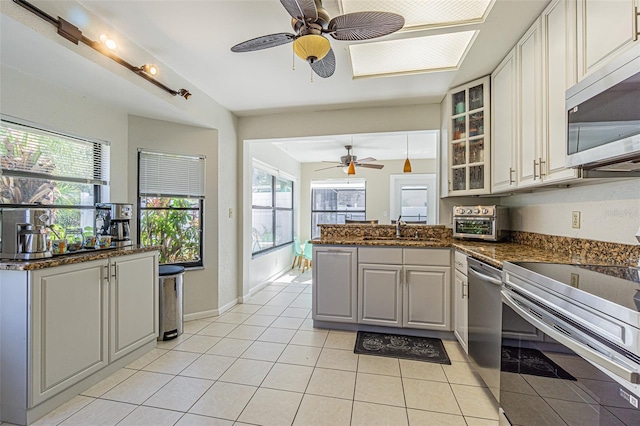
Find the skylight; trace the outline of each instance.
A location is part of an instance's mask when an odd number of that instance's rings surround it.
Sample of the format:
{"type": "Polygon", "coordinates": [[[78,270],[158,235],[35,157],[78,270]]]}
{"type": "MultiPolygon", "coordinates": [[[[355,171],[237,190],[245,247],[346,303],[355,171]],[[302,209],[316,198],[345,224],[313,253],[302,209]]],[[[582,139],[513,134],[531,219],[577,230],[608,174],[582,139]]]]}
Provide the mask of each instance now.
{"type": "Polygon", "coordinates": [[[451,26],[483,22],[495,0],[396,0],[392,1],[384,0],[340,0],[343,12],[348,13],[369,10],[378,10],[398,13],[405,18],[405,29],[415,29],[451,26]]]}
{"type": "Polygon", "coordinates": [[[458,68],[476,36],[477,30],[394,40],[350,45],[348,49],[351,59],[352,69],[354,78],[417,73],[454,70],[458,68]]]}

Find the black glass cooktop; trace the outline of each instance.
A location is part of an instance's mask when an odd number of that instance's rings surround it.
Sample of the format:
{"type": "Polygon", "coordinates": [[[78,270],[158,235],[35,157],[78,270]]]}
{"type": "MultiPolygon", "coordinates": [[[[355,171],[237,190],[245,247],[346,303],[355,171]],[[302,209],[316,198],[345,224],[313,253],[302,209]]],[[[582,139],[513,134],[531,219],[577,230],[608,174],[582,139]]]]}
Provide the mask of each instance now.
{"type": "Polygon", "coordinates": [[[640,311],[640,269],[636,267],[620,266],[586,265],[577,265],[550,263],[522,262],[512,262],[516,265],[550,279],[635,311],[640,311]]]}

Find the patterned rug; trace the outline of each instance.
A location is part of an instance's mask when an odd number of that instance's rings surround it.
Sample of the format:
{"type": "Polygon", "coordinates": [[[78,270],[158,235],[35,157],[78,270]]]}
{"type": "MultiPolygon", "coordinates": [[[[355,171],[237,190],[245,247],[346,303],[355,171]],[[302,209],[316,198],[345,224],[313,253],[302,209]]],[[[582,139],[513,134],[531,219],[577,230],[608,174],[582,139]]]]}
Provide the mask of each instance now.
{"type": "Polygon", "coordinates": [[[539,376],[553,378],[557,378],[576,381],[574,377],[559,366],[540,351],[535,349],[521,348],[506,346],[502,346],[501,371],[539,376]]]}
{"type": "Polygon", "coordinates": [[[354,349],[354,353],[417,360],[450,365],[451,363],[442,342],[439,338],[418,337],[393,334],[376,333],[359,331],[357,335],[356,344],[354,349]]]}

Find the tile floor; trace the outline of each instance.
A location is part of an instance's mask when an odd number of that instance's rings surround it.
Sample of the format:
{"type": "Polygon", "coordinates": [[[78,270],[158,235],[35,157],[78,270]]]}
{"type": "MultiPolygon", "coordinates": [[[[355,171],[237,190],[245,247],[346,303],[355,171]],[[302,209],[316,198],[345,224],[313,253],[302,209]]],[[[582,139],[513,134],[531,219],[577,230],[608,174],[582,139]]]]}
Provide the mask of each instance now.
{"type": "Polygon", "coordinates": [[[311,273],[295,270],[266,286],[247,303],[236,306],[223,315],[185,323],[184,334],[175,340],[158,343],[157,348],[112,375],[38,421],[36,425],[214,425],[312,426],[317,425],[497,425],[497,412],[491,402],[488,389],[483,386],[457,342],[444,341],[453,365],[443,365],[392,358],[384,358],[353,354],[356,333],[313,328],[311,317],[311,273]]]}

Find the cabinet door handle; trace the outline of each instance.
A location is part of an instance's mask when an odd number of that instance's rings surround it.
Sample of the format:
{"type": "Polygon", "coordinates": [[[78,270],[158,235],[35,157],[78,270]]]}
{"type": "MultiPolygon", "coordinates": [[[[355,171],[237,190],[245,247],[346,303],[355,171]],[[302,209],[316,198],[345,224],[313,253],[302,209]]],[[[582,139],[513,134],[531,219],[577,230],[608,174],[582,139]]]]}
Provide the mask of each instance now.
{"type": "Polygon", "coordinates": [[[513,176],[515,175],[515,169],[514,169],[510,167],[509,170],[509,183],[510,185],[515,183],[515,180],[513,176]]]}
{"type": "Polygon", "coordinates": [[[468,284],[463,282],[462,285],[462,297],[463,299],[467,297],[468,297],[467,291],[468,284]]]}
{"type": "Polygon", "coordinates": [[[539,158],[539,175],[541,179],[543,177],[541,176],[546,176],[546,172],[543,173],[543,163],[546,167],[546,159],[544,162],[543,160],[540,156],[539,158]]]}
{"type": "Polygon", "coordinates": [[[107,281],[109,281],[110,278],[109,273],[109,267],[110,266],[106,265],[104,266],[103,267],[103,279],[107,281]]]}
{"type": "Polygon", "coordinates": [[[113,271],[112,275],[113,279],[117,281],[117,273],[118,269],[117,268],[117,264],[115,263],[111,266],[113,267],[113,271]]]}
{"type": "Polygon", "coordinates": [[[634,8],[633,25],[633,36],[634,41],[637,41],[639,36],[640,36],[640,29],[637,27],[639,26],[638,21],[640,18],[640,12],[637,6],[634,8]]]}
{"type": "Polygon", "coordinates": [[[536,174],[536,169],[537,163],[535,159],[533,161],[533,180],[535,180],[538,176],[536,174]]]}

